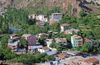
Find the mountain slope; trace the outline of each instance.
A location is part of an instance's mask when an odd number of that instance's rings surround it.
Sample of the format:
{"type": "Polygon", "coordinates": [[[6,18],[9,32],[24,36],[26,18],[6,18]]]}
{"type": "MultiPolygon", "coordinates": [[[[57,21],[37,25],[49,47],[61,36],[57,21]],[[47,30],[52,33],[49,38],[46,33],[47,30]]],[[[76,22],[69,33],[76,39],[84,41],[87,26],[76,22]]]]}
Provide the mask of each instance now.
{"type": "Polygon", "coordinates": [[[78,17],[80,15],[78,13],[85,8],[82,8],[82,4],[86,1],[84,0],[2,0],[4,1],[0,0],[0,11],[3,7],[7,7],[8,3],[9,4],[13,7],[26,9],[31,13],[33,13],[35,9],[37,11],[38,10],[42,10],[47,7],[48,7],[49,10],[52,10],[56,5],[56,7],[60,7],[61,8],[63,13],[67,13],[68,9],[68,5],[71,4],[71,11],[72,13],[70,14],[78,17]]]}

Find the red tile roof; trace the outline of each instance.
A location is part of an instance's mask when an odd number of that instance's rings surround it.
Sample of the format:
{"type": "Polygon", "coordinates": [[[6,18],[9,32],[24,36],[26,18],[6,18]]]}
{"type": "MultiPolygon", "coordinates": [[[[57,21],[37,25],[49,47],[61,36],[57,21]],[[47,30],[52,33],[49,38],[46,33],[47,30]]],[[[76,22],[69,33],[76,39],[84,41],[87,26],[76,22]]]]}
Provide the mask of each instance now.
{"type": "Polygon", "coordinates": [[[69,57],[69,55],[65,53],[61,53],[57,55],[54,56],[61,58],[62,59],[69,57]]]}
{"type": "Polygon", "coordinates": [[[15,36],[17,34],[12,34],[9,36],[15,36]]]}
{"type": "Polygon", "coordinates": [[[86,38],[84,38],[84,42],[92,42],[92,41],[86,38]]]}
{"type": "Polygon", "coordinates": [[[66,38],[55,38],[55,41],[62,42],[67,42],[66,38]]]}
{"type": "Polygon", "coordinates": [[[41,49],[46,50],[50,49],[47,47],[42,47],[41,49]]]}
{"type": "Polygon", "coordinates": [[[89,59],[88,59],[83,62],[92,63],[100,61],[94,57],[89,59]]]}

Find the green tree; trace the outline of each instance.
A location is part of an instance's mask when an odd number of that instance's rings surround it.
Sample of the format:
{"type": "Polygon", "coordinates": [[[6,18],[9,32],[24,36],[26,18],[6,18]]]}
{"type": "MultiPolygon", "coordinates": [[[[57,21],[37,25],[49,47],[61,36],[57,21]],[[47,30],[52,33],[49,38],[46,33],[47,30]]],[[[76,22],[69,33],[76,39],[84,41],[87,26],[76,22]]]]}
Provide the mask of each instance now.
{"type": "Polygon", "coordinates": [[[90,44],[88,43],[84,43],[83,47],[82,45],[82,50],[80,50],[84,53],[87,53],[91,51],[91,49],[92,49],[90,44]]]}
{"type": "Polygon", "coordinates": [[[7,47],[9,36],[9,35],[2,37],[1,40],[1,48],[6,49],[7,47]]]}
{"type": "Polygon", "coordinates": [[[26,39],[25,40],[23,36],[20,40],[21,46],[21,47],[26,48],[27,48],[27,43],[28,43],[26,39]]]}
{"type": "Polygon", "coordinates": [[[75,50],[79,51],[81,49],[78,47],[76,47],[75,50]]]}
{"type": "Polygon", "coordinates": [[[20,36],[22,35],[22,32],[20,31],[15,31],[14,33],[20,36]]]}
{"type": "Polygon", "coordinates": [[[49,47],[54,48],[55,44],[54,42],[49,45],[51,46],[49,47]]]}
{"type": "Polygon", "coordinates": [[[84,11],[80,11],[79,13],[80,17],[83,17],[84,15],[84,11]]]}

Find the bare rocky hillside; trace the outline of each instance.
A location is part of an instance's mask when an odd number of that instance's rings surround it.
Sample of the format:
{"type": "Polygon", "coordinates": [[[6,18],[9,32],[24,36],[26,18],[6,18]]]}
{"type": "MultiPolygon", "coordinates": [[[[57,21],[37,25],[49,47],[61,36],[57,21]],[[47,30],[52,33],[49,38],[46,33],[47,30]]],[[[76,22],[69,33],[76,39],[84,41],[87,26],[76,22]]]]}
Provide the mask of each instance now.
{"type": "Polygon", "coordinates": [[[26,9],[32,13],[35,12],[31,9],[35,8],[37,10],[41,10],[47,6],[49,9],[50,10],[54,8],[52,7],[56,7],[54,6],[59,7],[61,8],[63,13],[67,13],[68,9],[67,11],[68,7],[68,4],[71,4],[72,8],[71,9],[72,14],[70,15],[78,16],[79,14],[78,13],[85,8],[81,5],[86,2],[84,1],[86,0],[0,0],[0,9],[1,11],[3,7],[7,7],[8,4],[12,6],[13,7],[17,8],[21,8],[26,9]]]}

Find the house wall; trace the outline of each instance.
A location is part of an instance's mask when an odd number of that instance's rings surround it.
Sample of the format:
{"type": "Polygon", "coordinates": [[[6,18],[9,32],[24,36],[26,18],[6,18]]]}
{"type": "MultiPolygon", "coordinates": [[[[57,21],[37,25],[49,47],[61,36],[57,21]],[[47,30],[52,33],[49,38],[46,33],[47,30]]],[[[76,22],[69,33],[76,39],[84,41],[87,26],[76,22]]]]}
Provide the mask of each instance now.
{"type": "Polygon", "coordinates": [[[53,13],[55,14],[52,14],[52,20],[55,22],[59,22],[62,18],[62,14],[58,13],[60,14],[53,13]]]}
{"type": "Polygon", "coordinates": [[[53,44],[53,41],[49,41],[51,40],[47,41],[46,40],[47,46],[48,48],[52,42],[53,44]]]}
{"type": "Polygon", "coordinates": [[[49,51],[49,49],[46,50],[40,49],[37,50],[41,53],[44,53],[49,51]]]}
{"type": "Polygon", "coordinates": [[[36,46],[36,39],[35,35],[32,35],[27,38],[28,44],[28,46],[36,46]]]}
{"type": "Polygon", "coordinates": [[[64,27],[62,26],[60,26],[61,30],[62,33],[64,31],[64,27]]]}
{"type": "Polygon", "coordinates": [[[83,44],[83,39],[81,38],[82,39],[77,39],[76,37],[76,39],[72,37],[71,38],[71,43],[73,48],[77,47],[81,47],[83,44]],[[82,45],[79,45],[80,44],[82,45]]]}

